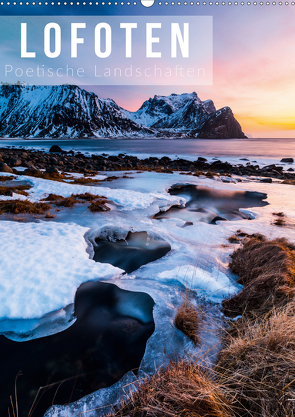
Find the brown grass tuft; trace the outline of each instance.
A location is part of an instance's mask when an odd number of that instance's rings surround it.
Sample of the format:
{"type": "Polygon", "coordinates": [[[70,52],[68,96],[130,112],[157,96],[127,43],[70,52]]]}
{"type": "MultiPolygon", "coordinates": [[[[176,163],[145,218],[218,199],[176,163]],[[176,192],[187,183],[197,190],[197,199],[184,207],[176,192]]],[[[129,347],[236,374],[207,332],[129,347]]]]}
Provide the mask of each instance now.
{"type": "Polygon", "coordinates": [[[80,194],[72,195],[76,198],[88,201],[92,201],[98,198],[105,198],[97,195],[94,195],[90,193],[83,193],[85,194],[80,194]]]}
{"type": "Polygon", "coordinates": [[[271,214],[277,217],[272,223],[273,225],[282,226],[286,226],[285,214],[283,212],[279,212],[275,213],[275,212],[271,214]]]}
{"type": "Polygon", "coordinates": [[[217,174],[210,171],[207,171],[204,175],[208,178],[215,178],[213,177],[217,174]]]}
{"type": "Polygon", "coordinates": [[[78,201],[75,196],[71,195],[70,197],[62,197],[61,199],[53,201],[56,206],[63,207],[73,207],[78,201]]]}
{"type": "Polygon", "coordinates": [[[144,380],[135,394],[133,393],[127,402],[119,404],[109,416],[116,417],[205,417],[228,417],[233,416],[231,408],[222,388],[217,384],[211,380],[208,374],[195,364],[189,364],[184,361],[177,363],[171,362],[169,366],[161,369],[153,376],[144,380]]]}
{"type": "Polygon", "coordinates": [[[63,207],[72,207],[76,204],[78,203],[82,203],[85,201],[90,201],[94,202],[91,205],[93,209],[89,209],[92,211],[107,211],[110,209],[107,207],[98,209],[100,205],[101,207],[107,200],[103,197],[95,195],[89,193],[85,193],[83,194],[73,194],[69,197],[64,197],[60,195],[53,194],[49,194],[43,201],[49,201],[56,205],[56,206],[63,207]]]}
{"type": "Polygon", "coordinates": [[[239,238],[237,235],[233,235],[228,238],[226,239],[231,243],[240,243],[240,239],[239,238]]]}
{"type": "Polygon", "coordinates": [[[21,172],[19,172],[19,175],[24,175],[51,180],[62,182],[64,182],[64,178],[65,179],[69,178],[63,173],[55,172],[43,172],[37,169],[33,168],[27,168],[25,171],[21,172]]]}
{"type": "Polygon", "coordinates": [[[24,190],[28,190],[32,188],[30,185],[17,185],[13,186],[0,186],[0,195],[8,195],[14,193],[15,193],[21,194],[26,196],[30,195],[24,190]]]}
{"type": "Polygon", "coordinates": [[[282,212],[273,212],[272,215],[280,217],[284,217],[286,215],[282,212]]]}
{"type": "Polygon", "coordinates": [[[281,182],[282,184],[295,185],[295,180],[293,179],[287,179],[281,182]]]}
{"type": "Polygon", "coordinates": [[[66,178],[65,177],[64,175],[57,172],[44,172],[41,178],[50,180],[64,182],[62,181],[66,178]]]}
{"type": "Polygon", "coordinates": [[[273,224],[277,226],[284,226],[286,225],[286,221],[282,218],[277,218],[279,219],[274,220],[273,224]]]}
{"type": "Polygon", "coordinates": [[[101,182],[101,181],[96,179],[84,177],[80,177],[82,178],[75,178],[72,182],[71,180],[71,184],[78,184],[83,185],[92,183],[93,184],[97,184],[101,182]]]}
{"type": "Polygon", "coordinates": [[[104,204],[108,201],[102,199],[97,201],[92,202],[90,206],[88,207],[90,211],[95,212],[110,211],[110,208],[104,204]]]}
{"type": "Polygon", "coordinates": [[[277,239],[269,241],[261,238],[252,237],[244,241],[243,246],[235,251],[232,255],[232,259],[230,266],[233,272],[239,275],[238,282],[244,286],[240,293],[222,302],[223,310],[225,314],[231,317],[241,314],[263,314],[269,311],[275,306],[281,306],[285,304],[289,298],[295,296],[295,247],[284,239],[277,239]]]}
{"type": "Polygon", "coordinates": [[[193,341],[196,346],[199,341],[198,333],[199,329],[200,321],[200,313],[192,303],[188,296],[186,296],[184,301],[178,309],[174,320],[174,324],[176,328],[180,330],[193,341]]]}
{"type": "Polygon", "coordinates": [[[55,215],[50,212],[48,212],[45,216],[46,219],[51,219],[56,217],[56,215],[55,215]]]}
{"type": "Polygon", "coordinates": [[[15,176],[6,176],[0,175],[0,182],[10,181],[15,179],[15,176]]]}
{"type": "Polygon", "coordinates": [[[50,201],[52,202],[60,200],[64,198],[63,196],[54,194],[50,194],[45,198],[44,197],[43,201],[50,201]]]}
{"type": "Polygon", "coordinates": [[[245,409],[244,416],[263,417],[295,416],[295,304],[294,300],[282,309],[275,309],[267,314],[262,318],[252,321],[244,317],[237,322],[231,324],[233,337],[229,335],[224,339],[225,345],[221,351],[216,369],[219,373],[219,381],[225,383],[231,391],[236,405],[241,404],[245,409]]]}
{"type": "Polygon", "coordinates": [[[42,214],[46,211],[48,211],[51,207],[49,204],[45,203],[33,203],[28,200],[9,200],[7,201],[0,201],[0,214],[7,213],[20,214],[18,213],[38,214],[42,214]]]}

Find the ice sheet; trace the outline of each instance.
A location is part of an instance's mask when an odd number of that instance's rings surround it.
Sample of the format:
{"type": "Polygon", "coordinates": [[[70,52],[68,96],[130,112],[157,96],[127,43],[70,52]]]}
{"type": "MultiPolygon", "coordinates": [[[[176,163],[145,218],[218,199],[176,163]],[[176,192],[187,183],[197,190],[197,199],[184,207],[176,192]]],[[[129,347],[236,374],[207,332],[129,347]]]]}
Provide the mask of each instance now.
{"type": "MultiPolygon", "coordinates": [[[[153,373],[156,367],[166,363],[172,355],[178,356],[207,351],[217,343],[216,348],[212,350],[212,359],[218,350],[218,334],[220,313],[217,307],[222,298],[240,289],[235,276],[228,270],[229,256],[238,245],[230,244],[227,239],[239,229],[247,233],[262,233],[269,238],[286,237],[295,243],[295,187],[274,182],[270,184],[260,183],[258,179],[242,177],[242,182],[225,183],[220,180],[181,175],[146,172],[138,174],[132,171],[132,179],[116,180],[107,187],[94,187],[66,184],[26,177],[33,185],[31,198],[35,201],[50,193],[66,195],[88,192],[108,197],[120,206],[107,213],[88,213],[75,215],[75,209],[59,211],[55,221],[35,223],[0,222],[0,232],[2,256],[0,262],[1,303],[0,308],[3,330],[7,331],[16,324],[11,318],[29,318],[33,320],[17,321],[16,331],[34,326],[33,335],[46,335],[46,322],[42,319],[42,330],[34,319],[54,310],[61,309],[72,302],[77,286],[88,279],[100,279],[114,283],[124,289],[147,292],[155,299],[154,317],[156,328],[154,335],[149,339],[139,372],[153,373]],[[223,222],[213,225],[197,222],[184,228],[185,221],[175,218],[157,220],[153,218],[159,207],[174,204],[178,201],[166,193],[169,187],[176,183],[198,184],[222,190],[241,191],[255,191],[267,193],[268,206],[246,209],[252,220],[239,220],[223,222]],[[118,278],[118,270],[107,264],[100,265],[90,260],[91,246],[86,253],[87,245],[99,235],[124,237],[130,231],[145,231],[151,236],[159,236],[171,244],[171,251],[162,258],[143,266],[130,275],[118,278]],[[187,289],[193,291],[198,302],[204,299],[218,304],[210,305],[207,316],[207,326],[212,316],[211,329],[203,332],[201,350],[195,349],[185,336],[172,326],[177,307],[181,302],[187,289]],[[275,212],[284,212],[288,221],[286,227],[273,226],[275,212]]],[[[125,382],[132,382],[134,376],[129,374],[114,386],[93,394],[70,406],[56,407],[46,414],[51,417],[61,417],[80,414],[91,417],[104,414],[101,408],[120,399],[125,382]],[[93,407],[96,411],[90,412],[93,407]]],[[[48,326],[47,332],[62,330],[65,322],[56,320],[48,326]]],[[[59,318],[65,314],[61,311],[59,318]]]]}
{"type": "Polygon", "coordinates": [[[30,319],[40,317],[45,314],[59,309],[73,303],[76,290],[81,283],[90,280],[113,277],[120,274],[121,270],[108,264],[95,263],[86,252],[87,245],[83,235],[89,230],[80,226],[52,222],[42,223],[20,223],[9,221],[2,221],[0,226],[1,255],[0,262],[0,317],[14,319],[25,318],[30,319]]]}

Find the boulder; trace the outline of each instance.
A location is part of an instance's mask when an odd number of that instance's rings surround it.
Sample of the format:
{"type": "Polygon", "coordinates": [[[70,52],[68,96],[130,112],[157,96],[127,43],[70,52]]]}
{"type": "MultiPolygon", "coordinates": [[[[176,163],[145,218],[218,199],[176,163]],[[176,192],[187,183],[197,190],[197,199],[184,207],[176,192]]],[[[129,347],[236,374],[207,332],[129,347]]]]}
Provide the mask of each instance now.
{"type": "Polygon", "coordinates": [[[0,162],[0,172],[2,172],[13,173],[12,167],[11,169],[6,163],[2,162],[0,162]]]}
{"type": "Polygon", "coordinates": [[[265,183],[272,183],[272,178],[264,178],[260,179],[260,182],[265,183]]]}
{"type": "Polygon", "coordinates": [[[18,166],[22,165],[22,163],[21,159],[17,158],[12,158],[10,161],[10,165],[16,167],[14,166],[18,166]]]}
{"type": "Polygon", "coordinates": [[[47,167],[46,169],[46,173],[52,174],[53,173],[59,173],[58,169],[56,167],[52,166],[51,167],[47,167]]]}
{"type": "Polygon", "coordinates": [[[49,152],[58,153],[65,152],[59,147],[61,146],[56,145],[52,145],[49,151],[49,152]]]}
{"type": "Polygon", "coordinates": [[[291,163],[295,162],[294,161],[294,159],[292,158],[282,158],[280,162],[291,163]]]}

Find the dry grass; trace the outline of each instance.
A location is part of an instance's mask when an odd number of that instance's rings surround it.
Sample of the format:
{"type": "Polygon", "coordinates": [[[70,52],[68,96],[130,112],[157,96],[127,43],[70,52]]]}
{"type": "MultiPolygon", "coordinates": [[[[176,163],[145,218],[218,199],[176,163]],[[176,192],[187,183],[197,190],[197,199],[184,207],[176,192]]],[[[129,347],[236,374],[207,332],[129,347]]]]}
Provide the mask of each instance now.
{"type": "Polygon", "coordinates": [[[295,185],[295,180],[293,179],[287,179],[281,182],[282,184],[295,185]]]}
{"type": "Polygon", "coordinates": [[[226,239],[231,243],[240,243],[240,239],[239,238],[237,235],[233,235],[228,238],[226,239]]]}
{"type": "Polygon", "coordinates": [[[70,208],[79,203],[83,203],[87,201],[92,203],[87,208],[92,212],[101,212],[110,211],[110,209],[105,203],[109,202],[105,197],[88,193],[82,194],[73,194],[69,197],[65,197],[58,195],[53,194],[49,194],[47,198],[43,200],[52,202],[55,206],[60,207],[66,207],[70,208]]]}
{"type": "Polygon", "coordinates": [[[282,212],[273,212],[272,215],[280,217],[284,217],[286,215],[282,212]]]}
{"type": "Polygon", "coordinates": [[[0,175],[0,182],[10,181],[14,179],[16,178],[13,176],[6,176],[0,175]]]}
{"type": "Polygon", "coordinates": [[[49,204],[45,203],[33,203],[27,200],[9,200],[7,201],[0,201],[0,214],[9,213],[17,214],[21,213],[34,214],[42,214],[46,211],[48,211],[51,207],[49,204]]]}
{"type": "Polygon", "coordinates": [[[51,180],[60,182],[64,182],[65,179],[68,179],[72,177],[68,177],[65,173],[53,172],[43,172],[39,170],[32,168],[27,168],[25,171],[21,172],[19,172],[20,175],[24,175],[31,176],[39,178],[51,180]]]}
{"type": "Polygon", "coordinates": [[[71,180],[71,184],[78,184],[82,185],[89,184],[97,184],[101,182],[102,181],[95,179],[86,177],[82,177],[80,178],[75,178],[72,182],[71,180]]]}
{"type": "Polygon", "coordinates": [[[283,218],[279,218],[273,221],[273,223],[274,225],[279,226],[286,226],[286,222],[283,218]]]}
{"type": "Polygon", "coordinates": [[[48,201],[52,202],[60,200],[64,198],[63,196],[54,194],[50,194],[45,198],[44,197],[43,201],[48,201]]]}
{"type": "Polygon", "coordinates": [[[15,186],[0,186],[0,195],[8,195],[14,193],[22,194],[23,195],[27,196],[30,194],[24,190],[28,190],[32,188],[30,185],[17,185],[15,186]]]}
{"type": "Polygon", "coordinates": [[[275,214],[275,212],[271,214],[277,217],[272,223],[273,225],[282,226],[286,226],[286,222],[285,215],[283,212],[276,212],[275,214]]]}
{"type": "Polygon", "coordinates": [[[64,197],[60,195],[53,194],[49,194],[43,201],[50,201],[55,205],[59,207],[73,207],[75,204],[82,203],[85,201],[90,201],[93,203],[88,207],[92,211],[108,211],[109,209],[107,206],[98,208],[101,206],[107,201],[104,197],[99,196],[88,193],[82,194],[73,194],[69,197],[64,197]]]}
{"type": "MultiPolygon", "coordinates": [[[[224,334],[223,341],[216,367],[209,372],[204,372],[196,363],[172,363],[166,368],[160,370],[149,379],[144,380],[135,393],[124,403],[119,404],[110,416],[129,417],[174,417],[178,416],[193,417],[211,416],[262,417],[295,417],[295,301],[293,297],[295,272],[295,247],[284,239],[267,240],[260,234],[250,236],[239,230],[236,234],[243,245],[232,254],[231,269],[240,276],[239,281],[245,288],[237,295],[223,303],[223,308],[234,314],[243,313],[242,318],[230,323],[224,334]]],[[[181,326],[195,314],[185,304],[186,299],[180,308],[181,326]]]]}
{"type": "Polygon", "coordinates": [[[196,346],[198,344],[199,340],[198,334],[201,318],[200,312],[197,309],[193,304],[187,295],[181,305],[178,309],[174,320],[174,324],[176,328],[180,330],[191,339],[196,346]]]}
{"type": "Polygon", "coordinates": [[[184,361],[178,363],[172,362],[168,367],[160,369],[156,374],[149,379],[147,377],[139,387],[137,392],[132,394],[129,400],[125,403],[121,403],[110,416],[115,417],[145,417],[145,416],[158,417],[229,417],[234,415],[225,394],[225,390],[218,384],[212,381],[207,373],[195,364],[189,364],[184,361]]]}
{"type": "Polygon", "coordinates": [[[52,212],[48,212],[45,216],[46,219],[51,219],[56,217],[56,215],[51,213],[52,212]]]}
{"type": "Polygon", "coordinates": [[[97,195],[94,195],[90,193],[85,193],[83,194],[78,194],[72,195],[76,198],[88,201],[92,201],[98,199],[96,198],[102,199],[100,198],[105,198],[97,195]]]}
{"type": "Polygon", "coordinates": [[[107,206],[106,205],[107,200],[104,200],[100,199],[100,200],[92,202],[90,206],[88,207],[91,212],[95,212],[110,211],[110,208],[107,206]]]}
{"type": "Polygon", "coordinates": [[[244,286],[240,293],[222,302],[223,310],[226,315],[232,317],[240,314],[253,315],[262,315],[270,310],[275,306],[283,306],[289,299],[295,295],[295,247],[284,239],[277,239],[269,241],[261,238],[252,237],[247,240],[245,240],[243,246],[235,251],[232,255],[232,259],[230,266],[233,272],[239,275],[238,282],[244,286]]]}
{"type": "Polygon", "coordinates": [[[51,202],[55,205],[61,207],[73,207],[78,201],[75,196],[71,195],[70,197],[64,197],[60,195],[53,194],[49,194],[48,197],[45,198],[44,201],[49,201],[51,202]]]}
{"type": "Polygon", "coordinates": [[[282,309],[275,309],[267,314],[262,318],[252,321],[244,317],[232,325],[231,334],[224,339],[225,345],[221,351],[216,369],[219,373],[219,381],[226,384],[233,394],[233,403],[242,405],[245,411],[238,415],[258,417],[282,417],[295,415],[295,304],[293,300],[282,309]]]}

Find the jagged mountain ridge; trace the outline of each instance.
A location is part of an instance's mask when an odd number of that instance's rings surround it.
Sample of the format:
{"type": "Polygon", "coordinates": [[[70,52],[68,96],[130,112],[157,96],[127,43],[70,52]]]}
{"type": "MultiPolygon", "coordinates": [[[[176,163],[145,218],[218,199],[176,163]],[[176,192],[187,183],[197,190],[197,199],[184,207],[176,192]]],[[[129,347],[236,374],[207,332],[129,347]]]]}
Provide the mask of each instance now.
{"type": "Polygon", "coordinates": [[[200,128],[204,118],[207,119],[208,115],[216,111],[215,107],[212,100],[201,101],[197,94],[195,92],[191,93],[177,94],[172,94],[168,96],[160,96],[156,95],[143,103],[143,105],[135,112],[124,111],[124,114],[135,122],[145,126],[159,128],[170,128],[182,130],[191,129],[193,125],[193,123],[200,128]],[[187,111],[187,107],[192,113],[187,118],[185,114],[187,111]],[[194,113],[199,113],[198,120],[194,120],[195,116],[194,113]]]}
{"type": "Polygon", "coordinates": [[[201,101],[195,92],[188,94],[172,94],[168,96],[155,96],[144,102],[138,111],[130,112],[120,107],[111,99],[100,99],[96,95],[78,87],[69,85],[55,86],[0,86],[0,137],[37,137],[41,138],[68,137],[74,138],[83,137],[164,137],[204,137],[216,134],[218,138],[223,138],[227,135],[236,134],[229,137],[245,137],[240,126],[232,114],[225,117],[220,117],[224,112],[225,107],[217,112],[212,100],[201,101]]]}
{"type": "Polygon", "coordinates": [[[126,117],[114,101],[110,99],[100,99],[94,94],[75,86],[63,85],[65,86],[24,86],[0,86],[0,136],[6,137],[110,137],[142,135],[155,133],[150,129],[142,127],[126,117]]]}

